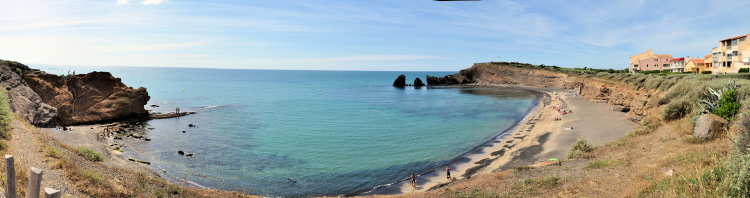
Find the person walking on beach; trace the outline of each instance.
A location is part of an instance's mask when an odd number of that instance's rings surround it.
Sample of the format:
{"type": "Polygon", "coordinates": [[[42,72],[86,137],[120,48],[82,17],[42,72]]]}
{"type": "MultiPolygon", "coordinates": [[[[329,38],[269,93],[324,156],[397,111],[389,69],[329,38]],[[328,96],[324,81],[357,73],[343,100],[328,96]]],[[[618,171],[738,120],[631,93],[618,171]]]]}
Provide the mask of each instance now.
{"type": "Polygon", "coordinates": [[[446,169],[447,175],[447,179],[451,180],[449,179],[451,179],[450,172],[451,169],[449,165],[447,165],[446,169]]]}
{"type": "Polygon", "coordinates": [[[411,176],[413,189],[416,189],[416,178],[415,174],[412,174],[411,176]]]}

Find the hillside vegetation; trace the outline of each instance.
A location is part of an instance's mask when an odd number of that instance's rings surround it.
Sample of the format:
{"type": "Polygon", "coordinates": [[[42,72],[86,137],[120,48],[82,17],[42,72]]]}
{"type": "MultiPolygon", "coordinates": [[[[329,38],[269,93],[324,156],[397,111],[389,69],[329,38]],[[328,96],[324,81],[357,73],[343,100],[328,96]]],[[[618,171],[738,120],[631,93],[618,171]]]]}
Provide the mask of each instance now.
{"type": "Polygon", "coordinates": [[[508,62],[479,63],[467,70],[484,71],[490,74],[474,73],[475,76],[490,75],[494,77],[481,76],[476,82],[529,86],[534,86],[511,80],[521,71],[508,76],[509,72],[524,68],[528,74],[541,77],[532,80],[554,79],[554,75],[543,72],[554,72],[568,76],[559,80],[558,88],[572,89],[584,84],[583,98],[612,105],[629,111],[627,118],[641,123],[626,136],[602,146],[589,148],[581,139],[568,154],[570,158],[564,161],[562,166],[531,168],[527,166],[517,167],[513,170],[480,175],[467,180],[452,183],[444,188],[419,194],[407,193],[396,197],[604,197],[608,196],[661,197],[750,197],[750,74],[725,74],[721,75],[665,73],[653,74],[635,74],[625,73],[621,70],[593,70],[586,68],[573,69],[508,62]],[[704,113],[714,114],[727,119],[729,123],[724,132],[704,141],[693,136],[696,120],[704,113]],[[711,103],[715,108],[710,108],[706,103],[711,103]],[[530,73],[527,71],[545,71],[530,73]]]}

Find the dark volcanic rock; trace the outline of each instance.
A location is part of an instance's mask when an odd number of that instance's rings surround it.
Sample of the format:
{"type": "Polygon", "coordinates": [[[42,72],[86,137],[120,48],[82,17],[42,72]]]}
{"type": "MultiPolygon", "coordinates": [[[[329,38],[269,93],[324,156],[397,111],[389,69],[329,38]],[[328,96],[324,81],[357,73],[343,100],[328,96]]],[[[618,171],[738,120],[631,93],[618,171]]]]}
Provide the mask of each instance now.
{"type": "Polygon", "coordinates": [[[86,74],[82,74],[71,76],[61,76],[43,73],[34,73],[25,75],[24,79],[29,86],[40,96],[43,101],[59,110],[58,118],[61,125],[67,125],[100,122],[132,118],[144,119],[148,119],[148,113],[144,107],[150,98],[146,89],[142,87],[134,89],[123,84],[119,78],[115,78],[109,72],[93,72],[86,74]]]}
{"type": "Polygon", "coordinates": [[[422,81],[421,79],[417,78],[416,78],[413,85],[416,87],[418,87],[425,86],[425,85],[422,81]]]}
{"type": "Polygon", "coordinates": [[[58,113],[58,110],[54,107],[44,103],[42,98],[21,78],[18,73],[11,70],[4,60],[0,65],[0,86],[6,90],[10,100],[10,107],[13,112],[22,117],[27,121],[37,126],[47,127],[55,125],[54,120],[58,113]]]}
{"type": "Polygon", "coordinates": [[[426,75],[427,84],[430,86],[447,85],[453,85],[460,84],[460,82],[451,75],[448,75],[444,77],[438,77],[426,75]]]}
{"type": "Polygon", "coordinates": [[[393,86],[398,87],[405,87],[406,85],[406,80],[405,75],[401,75],[394,81],[393,86]]]}

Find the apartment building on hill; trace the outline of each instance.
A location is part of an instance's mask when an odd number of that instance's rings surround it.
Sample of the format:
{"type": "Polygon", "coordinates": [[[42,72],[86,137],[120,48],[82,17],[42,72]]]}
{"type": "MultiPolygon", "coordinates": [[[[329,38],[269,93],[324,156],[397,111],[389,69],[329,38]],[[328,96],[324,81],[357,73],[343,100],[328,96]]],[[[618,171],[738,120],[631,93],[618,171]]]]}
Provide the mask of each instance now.
{"type": "Polygon", "coordinates": [[[672,55],[666,54],[653,54],[653,51],[650,49],[645,52],[640,54],[630,57],[630,62],[629,71],[632,73],[636,73],[644,71],[659,70],[659,71],[666,70],[670,70],[670,61],[669,61],[672,57],[672,55]]]}
{"type": "Polygon", "coordinates": [[[712,54],[714,58],[714,66],[717,67],[717,73],[738,73],[739,69],[744,68],[750,68],[750,39],[748,39],[749,34],[745,34],[747,35],[743,35],[722,40],[719,41],[720,43],[719,47],[712,49],[712,54]]]}

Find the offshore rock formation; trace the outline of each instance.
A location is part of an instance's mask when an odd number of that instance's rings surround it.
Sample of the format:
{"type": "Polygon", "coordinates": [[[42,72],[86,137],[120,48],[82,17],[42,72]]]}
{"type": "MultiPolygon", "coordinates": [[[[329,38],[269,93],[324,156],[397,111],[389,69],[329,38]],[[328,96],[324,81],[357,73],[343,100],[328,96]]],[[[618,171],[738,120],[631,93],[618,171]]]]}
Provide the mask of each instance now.
{"type": "Polygon", "coordinates": [[[416,78],[414,82],[413,86],[418,87],[425,86],[425,85],[422,81],[421,79],[417,78],[416,78]]]}
{"type": "Polygon", "coordinates": [[[19,63],[15,62],[0,61],[0,86],[5,89],[10,100],[9,106],[14,113],[22,117],[31,124],[38,126],[45,127],[54,125],[54,119],[58,113],[57,109],[47,104],[43,103],[39,95],[26,84],[18,73],[31,72],[29,68],[19,63]]]}
{"type": "Polygon", "coordinates": [[[61,76],[43,73],[34,73],[25,75],[24,79],[29,86],[40,96],[42,101],[58,109],[58,118],[61,125],[67,125],[100,122],[132,118],[141,119],[148,119],[148,113],[144,107],[150,98],[146,89],[142,87],[135,89],[128,87],[120,81],[122,80],[114,77],[108,72],[94,72],[87,74],[82,74],[71,76],[61,76]]]}
{"type": "Polygon", "coordinates": [[[399,75],[395,81],[394,80],[393,86],[398,87],[404,87],[406,86],[406,82],[405,75],[400,75],[400,77],[399,75]]]}

